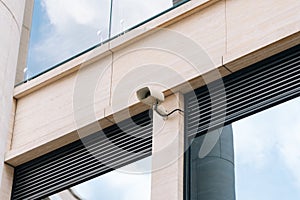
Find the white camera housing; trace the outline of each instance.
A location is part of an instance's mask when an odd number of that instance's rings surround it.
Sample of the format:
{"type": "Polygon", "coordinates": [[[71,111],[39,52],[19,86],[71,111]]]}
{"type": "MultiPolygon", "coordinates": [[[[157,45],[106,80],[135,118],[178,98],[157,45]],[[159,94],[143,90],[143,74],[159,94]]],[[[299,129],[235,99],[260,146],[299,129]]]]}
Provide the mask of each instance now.
{"type": "Polygon", "coordinates": [[[139,89],[136,93],[138,100],[150,106],[152,106],[156,104],[158,104],[164,101],[164,94],[160,91],[155,90],[148,87],[146,87],[139,89]]]}

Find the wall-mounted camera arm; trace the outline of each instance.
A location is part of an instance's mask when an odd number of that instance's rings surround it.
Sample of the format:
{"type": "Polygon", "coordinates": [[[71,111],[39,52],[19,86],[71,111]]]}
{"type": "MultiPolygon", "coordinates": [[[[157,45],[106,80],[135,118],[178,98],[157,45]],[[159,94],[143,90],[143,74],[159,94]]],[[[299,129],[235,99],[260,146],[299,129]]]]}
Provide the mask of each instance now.
{"type": "Polygon", "coordinates": [[[179,112],[184,113],[184,111],[178,108],[173,110],[169,113],[161,113],[163,112],[159,110],[158,107],[158,103],[157,103],[153,106],[153,110],[157,112],[156,113],[162,117],[166,118],[174,113],[178,111],[179,112]]]}

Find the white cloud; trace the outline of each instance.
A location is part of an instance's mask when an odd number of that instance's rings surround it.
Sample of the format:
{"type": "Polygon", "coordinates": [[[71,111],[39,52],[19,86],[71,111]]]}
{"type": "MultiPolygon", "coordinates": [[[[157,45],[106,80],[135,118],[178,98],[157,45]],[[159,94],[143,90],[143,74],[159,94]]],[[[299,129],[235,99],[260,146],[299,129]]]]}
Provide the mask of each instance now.
{"type": "Polygon", "coordinates": [[[45,0],[36,2],[41,4],[40,9],[43,9],[43,16],[33,16],[36,17],[41,17],[38,24],[39,28],[34,26],[32,30],[36,32],[35,35],[38,35],[39,41],[35,38],[30,38],[36,43],[32,43],[29,52],[29,69],[31,73],[35,74],[42,71],[71,57],[97,44],[108,37],[109,11],[110,5],[108,1],[102,0],[45,0]],[[101,36],[96,34],[99,30],[103,31],[101,36]]]}
{"type": "Polygon", "coordinates": [[[299,151],[300,143],[300,98],[289,102],[287,106],[282,107],[282,110],[275,114],[280,117],[279,118],[275,126],[278,128],[278,139],[279,147],[278,151],[280,152],[280,159],[285,162],[286,166],[290,171],[294,178],[299,188],[300,188],[300,149],[299,151]]]}
{"type": "MultiPolygon", "coordinates": [[[[43,0],[36,3],[40,3],[44,11],[44,16],[39,16],[40,20],[39,27],[35,27],[34,31],[37,31],[40,39],[33,44],[30,45],[28,66],[30,75],[34,75],[79,53],[107,39],[108,39],[108,32],[110,12],[110,1],[106,0],[43,0]],[[101,35],[96,34],[101,30],[101,35]]],[[[135,0],[115,0],[113,11],[113,33],[117,34],[130,27],[137,24],[172,6],[172,0],[147,0],[143,1],[135,0]]]]}
{"type": "Polygon", "coordinates": [[[300,149],[299,151],[300,143],[300,98],[298,98],[275,107],[239,121],[233,124],[235,147],[236,161],[243,165],[248,165],[256,167],[259,169],[263,167],[267,164],[271,164],[271,166],[278,165],[284,165],[293,178],[296,185],[300,188],[300,149]]]}
{"type": "MultiPolygon", "coordinates": [[[[119,200],[150,200],[151,184],[151,174],[139,174],[127,173],[124,167],[118,170],[115,170],[101,176],[76,186],[71,189],[84,200],[96,200],[100,199],[119,200]]],[[[151,162],[151,157],[147,157],[147,158],[140,160],[129,165],[130,168],[139,170],[142,164],[145,168],[145,164],[150,166],[147,166],[148,169],[151,166],[151,162]]]]}
{"type": "Polygon", "coordinates": [[[121,168],[117,170],[111,172],[108,176],[103,179],[107,184],[107,186],[114,188],[117,192],[123,193],[121,200],[138,200],[142,199],[145,200],[150,199],[151,185],[151,174],[142,172],[146,169],[149,170],[151,167],[151,157],[148,157],[121,168]]]}
{"type": "MultiPolygon", "coordinates": [[[[58,0],[43,0],[43,5],[46,11],[50,21],[52,25],[56,26],[60,30],[66,30],[71,24],[88,25],[97,28],[97,24],[99,24],[99,20],[101,20],[99,13],[104,13],[108,13],[109,5],[107,1],[91,0],[62,0],[64,1],[58,0]]],[[[102,18],[106,17],[103,14],[102,18]]]]}
{"type": "Polygon", "coordinates": [[[172,0],[142,0],[144,1],[138,0],[123,0],[117,1],[119,0],[115,1],[114,0],[113,13],[113,24],[112,31],[114,35],[126,30],[127,29],[152,17],[157,14],[158,14],[171,7],[172,7],[172,0]]]}
{"type": "Polygon", "coordinates": [[[119,200],[138,200],[142,199],[145,200],[150,199],[151,179],[151,175],[149,174],[128,174],[120,172],[114,171],[104,180],[106,182],[108,187],[112,187],[116,191],[118,191],[118,193],[122,193],[122,199],[119,200]]]}
{"type": "Polygon", "coordinates": [[[237,122],[233,124],[235,152],[236,152],[236,159],[243,164],[248,164],[253,166],[257,168],[261,168],[265,166],[268,161],[268,157],[270,156],[272,148],[275,148],[276,141],[276,137],[274,135],[267,133],[271,131],[267,129],[271,127],[267,123],[270,119],[266,120],[262,120],[263,116],[255,115],[237,122]]]}

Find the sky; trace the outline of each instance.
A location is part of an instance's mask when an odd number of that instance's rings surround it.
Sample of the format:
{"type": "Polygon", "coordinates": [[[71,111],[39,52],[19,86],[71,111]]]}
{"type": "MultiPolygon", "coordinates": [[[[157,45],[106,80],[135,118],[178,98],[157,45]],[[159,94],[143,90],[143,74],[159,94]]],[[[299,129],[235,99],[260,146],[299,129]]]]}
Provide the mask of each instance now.
{"type": "MultiPolygon", "coordinates": [[[[27,74],[25,78],[29,78],[46,70],[54,66],[83,51],[103,42],[109,38],[110,10],[111,5],[110,0],[35,0],[34,10],[29,49],[27,64],[27,74]]],[[[111,36],[115,36],[155,15],[160,13],[172,6],[172,0],[114,0],[112,15],[112,31],[111,36]]]]}
{"type": "MultiPolygon", "coordinates": [[[[236,180],[236,188],[237,200],[265,200],[300,199],[300,115],[300,98],[298,98],[257,114],[233,123],[235,154],[236,180]]],[[[28,77],[33,76],[97,44],[102,42],[108,38],[110,0],[36,0],[35,5],[27,66],[28,77]]],[[[107,174],[75,187],[73,189],[89,200],[98,199],[102,194],[102,199],[121,200],[150,199],[151,174],[136,175],[115,171],[107,174]]],[[[117,34],[172,6],[172,0],[115,0],[113,8],[112,31],[112,36],[117,34]]],[[[149,158],[144,165],[150,166],[149,158]]],[[[131,167],[140,164],[135,162],[131,167]]]]}
{"type": "MultiPolygon", "coordinates": [[[[84,200],[146,200],[150,200],[151,180],[151,174],[147,173],[151,167],[151,156],[143,159],[129,165],[108,173],[99,177],[93,179],[72,188],[73,191],[84,200]]],[[[58,195],[54,195],[49,198],[52,200],[63,200],[58,195]]]]}
{"type": "Polygon", "coordinates": [[[235,155],[236,190],[237,200],[264,200],[268,199],[277,200],[285,199],[292,200],[296,200],[300,199],[300,114],[300,97],[241,120],[233,124],[235,155]]]}

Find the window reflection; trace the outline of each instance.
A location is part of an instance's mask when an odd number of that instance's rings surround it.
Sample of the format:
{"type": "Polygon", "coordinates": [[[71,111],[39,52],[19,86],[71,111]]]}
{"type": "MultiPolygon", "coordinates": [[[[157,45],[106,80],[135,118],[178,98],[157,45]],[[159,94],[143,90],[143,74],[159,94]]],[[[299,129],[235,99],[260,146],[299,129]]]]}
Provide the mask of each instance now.
{"type": "Polygon", "coordinates": [[[148,20],[172,7],[188,0],[153,0],[144,0],[142,1],[134,0],[54,0],[35,0],[34,7],[34,11],[32,21],[30,41],[27,62],[27,66],[25,70],[25,80],[29,79],[36,75],[69,59],[90,48],[103,43],[113,37],[126,31],[131,28],[148,20]]]}
{"type": "Polygon", "coordinates": [[[35,0],[31,31],[30,42],[27,66],[28,66],[27,73],[25,78],[29,78],[85,50],[103,41],[108,39],[110,5],[110,1],[106,0],[62,0],[35,0]]]}
{"type": "Polygon", "coordinates": [[[173,6],[173,4],[172,0],[142,0],[144,1],[136,0],[114,0],[113,2],[112,19],[112,36],[114,36],[121,33],[134,26],[156,15],[173,6]]]}
{"type": "Polygon", "coordinates": [[[188,174],[189,179],[187,185],[188,199],[195,200],[201,199],[260,200],[281,200],[283,199],[296,200],[300,199],[300,98],[298,98],[284,103],[221,128],[213,131],[220,134],[218,140],[211,151],[204,157],[199,156],[206,134],[192,139],[188,160],[189,163],[188,174]],[[234,144],[232,146],[232,137],[234,144]]]}
{"type": "Polygon", "coordinates": [[[240,200],[263,200],[270,199],[274,200],[289,199],[300,199],[300,115],[300,98],[298,98],[249,117],[233,123],[235,154],[236,197],[240,200]]]}
{"type": "Polygon", "coordinates": [[[151,157],[148,157],[128,165],[83,183],[58,193],[47,198],[44,200],[97,200],[101,199],[110,200],[150,200],[151,180],[151,157]]]}

